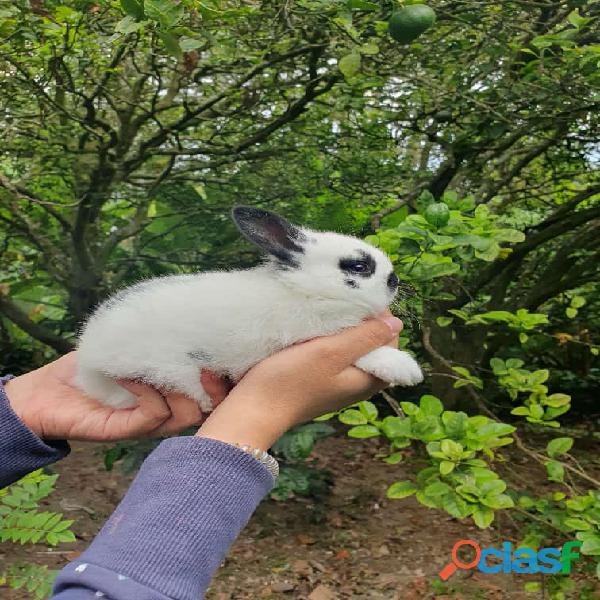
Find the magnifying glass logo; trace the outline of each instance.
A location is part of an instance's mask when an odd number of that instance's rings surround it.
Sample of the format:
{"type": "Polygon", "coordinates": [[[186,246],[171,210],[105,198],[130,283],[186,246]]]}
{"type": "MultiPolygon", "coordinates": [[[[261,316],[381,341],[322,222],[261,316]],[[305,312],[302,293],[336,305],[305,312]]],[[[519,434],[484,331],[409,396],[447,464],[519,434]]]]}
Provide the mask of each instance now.
{"type": "Polygon", "coordinates": [[[453,546],[452,553],[452,561],[443,568],[439,573],[439,577],[445,582],[450,576],[456,572],[457,568],[464,569],[470,569],[476,566],[479,562],[481,558],[481,548],[474,540],[460,540],[453,546]],[[457,554],[459,549],[464,546],[471,546],[475,551],[475,557],[473,561],[468,563],[464,563],[458,559],[457,554]]]}

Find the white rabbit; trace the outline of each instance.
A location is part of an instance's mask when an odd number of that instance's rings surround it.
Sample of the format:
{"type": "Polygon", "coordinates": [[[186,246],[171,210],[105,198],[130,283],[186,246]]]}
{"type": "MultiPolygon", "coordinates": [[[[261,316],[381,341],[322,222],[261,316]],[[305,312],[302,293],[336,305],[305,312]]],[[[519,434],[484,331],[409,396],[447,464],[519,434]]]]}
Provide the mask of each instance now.
{"type": "MultiPolygon", "coordinates": [[[[333,333],[358,324],[366,317],[381,313],[392,301],[397,291],[398,279],[387,256],[379,250],[356,238],[329,232],[318,232],[294,226],[276,214],[259,208],[237,207],[233,210],[233,220],[244,235],[268,254],[265,263],[249,270],[223,271],[161,277],[141,282],[119,292],[100,306],[85,325],[79,340],[77,384],[88,395],[114,407],[128,407],[136,404],[135,397],[115,382],[115,378],[137,379],[155,386],[182,391],[197,401],[203,411],[211,411],[212,405],[200,382],[200,369],[208,369],[237,381],[253,365],[279,350],[297,342],[333,333]]],[[[369,353],[356,362],[356,366],[392,384],[415,385],[424,379],[419,366],[408,353],[386,346],[369,353]]]]}

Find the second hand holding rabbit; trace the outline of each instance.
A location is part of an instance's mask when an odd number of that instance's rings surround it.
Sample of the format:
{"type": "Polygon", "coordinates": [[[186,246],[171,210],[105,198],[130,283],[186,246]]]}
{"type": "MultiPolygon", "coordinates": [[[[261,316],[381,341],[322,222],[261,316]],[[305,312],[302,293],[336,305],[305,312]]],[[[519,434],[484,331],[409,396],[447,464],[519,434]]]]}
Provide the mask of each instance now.
{"type": "MultiPolygon", "coordinates": [[[[399,282],[389,259],[383,252],[359,239],[330,232],[319,232],[297,227],[274,213],[257,208],[238,207],[233,210],[233,220],[242,233],[266,253],[267,259],[263,265],[246,270],[178,275],[147,280],[119,292],[99,307],[86,324],[79,341],[77,383],[86,394],[108,405],[122,407],[136,405],[135,397],[116,383],[114,379],[136,379],[157,387],[178,390],[195,399],[205,413],[213,408],[210,399],[197,377],[199,370],[206,369],[238,381],[251,367],[282,349],[299,342],[339,332],[383,312],[394,299],[399,282]]],[[[407,352],[381,345],[355,359],[356,367],[390,384],[413,385],[422,381],[421,368],[407,352]]]]}

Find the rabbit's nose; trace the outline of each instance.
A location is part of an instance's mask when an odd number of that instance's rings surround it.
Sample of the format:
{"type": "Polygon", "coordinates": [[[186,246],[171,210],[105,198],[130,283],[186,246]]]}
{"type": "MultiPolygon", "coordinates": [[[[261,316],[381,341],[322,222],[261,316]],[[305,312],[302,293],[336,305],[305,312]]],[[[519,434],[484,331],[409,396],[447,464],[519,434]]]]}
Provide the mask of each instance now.
{"type": "Polygon", "coordinates": [[[388,276],[387,281],[387,285],[391,290],[395,290],[397,287],[399,283],[399,279],[397,275],[393,272],[388,276]]]}

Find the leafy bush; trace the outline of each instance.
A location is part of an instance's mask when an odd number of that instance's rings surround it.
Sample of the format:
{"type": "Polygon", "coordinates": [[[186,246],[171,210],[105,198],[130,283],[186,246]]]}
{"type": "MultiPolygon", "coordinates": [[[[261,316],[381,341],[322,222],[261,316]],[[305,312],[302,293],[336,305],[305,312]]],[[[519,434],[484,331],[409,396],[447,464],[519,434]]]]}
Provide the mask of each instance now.
{"type": "Polygon", "coordinates": [[[332,482],[331,474],[325,470],[316,468],[306,463],[317,441],[331,435],[335,430],[325,423],[315,422],[296,427],[284,434],[272,447],[272,451],[277,457],[280,464],[280,475],[270,496],[277,500],[287,500],[297,495],[306,497],[321,498],[327,494],[332,482]]]}
{"type": "MultiPolygon", "coordinates": [[[[58,543],[75,541],[75,537],[70,528],[74,520],[64,520],[62,514],[38,510],[39,502],[52,494],[58,475],[45,475],[41,469],[27,475],[17,482],[0,491],[0,541],[4,542],[8,541],[21,544],[34,544],[42,542],[55,547],[58,543]]],[[[0,584],[16,589],[24,589],[34,594],[38,598],[43,598],[49,595],[56,572],[42,566],[31,564],[12,564],[0,572],[0,584]]]]}
{"type": "MultiPolygon", "coordinates": [[[[550,389],[551,368],[526,365],[540,359],[529,349],[530,338],[549,336],[557,344],[567,342],[551,332],[554,300],[535,313],[528,308],[515,306],[491,294],[465,296],[460,289],[467,287],[478,262],[500,264],[516,250],[504,244],[520,244],[525,238],[521,232],[505,225],[503,218],[483,206],[447,193],[448,214],[438,210],[431,216],[432,197],[422,193],[416,214],[406,215],[394,225],[366,238],[392,255],[398,275],[420,292],[414,307],[421,325],[419,342],[431,358],[434,386],[445,392],[444,403],[434,394],[421,395],[419,403],[390,401],[396,415],[381,417],[375,404],[366,400],[337,414],[339,421],[349,426],[348,435],[353,438],[382,437],[390,445],[386,462],[393,465],[403,461],[403,449],[416,443],[429,464],[410,479],[390,484],[387,497],[399,500],[413,495],[423,506],[444,511],[458,519],[470,518],[480,529],[490,527],[499,511],[511,511],[522,526],[522,544],[535,548],[575,538],[582,542],[580,550],[600,577],[600,482],[582,466],[571,452],[575,439],[562,433],[559,418],[571,409],[571,395],[550,389]],[[495,470],[506,461],[505,446],[516,445],[510,454],[521,453],[542,468],[555,489],[545,495],[524,487],[523,482],[505,475],[506,481],[495,470]],[[534,449],[525,443],[516,427],[500,420],[498,413],[525,418],[519,429],[546,434],[555,429],[560,435],[549,440],[545,449],[534,449]],[[483,414],[474,415],[460,410],[446,410],[445,403],[467,405],[483,414]],[[453,351],[471,346],[470,363],[466,366],[453,351]],[[451,387],[440,385],[440,381],[452,381],[451,387]],[[445,347],[434,345],[436,341],[447,342],[445,347]]],[[[586,301],[576,293],[569,294],[567,318],[573,318],[586,301]]],[[[557,599],[568,585],[558,576],[552,580],[557,599]]],[[[598,354],[595,344],[584,345],[592,358],[598,354]]],[[[405,333],[403,346],[410,341],[405,333]]]]}
{"type": "Polygon", "coordinates": [[[13,589],[23,589],[32,594],[39,599],[48,598],[52,590],[52,585],[58,571],[48,569],[46,566],[31,564],[17,564],[15,565],[9,565],[0,576],[0,585],[5,585],[13,589]]]}

